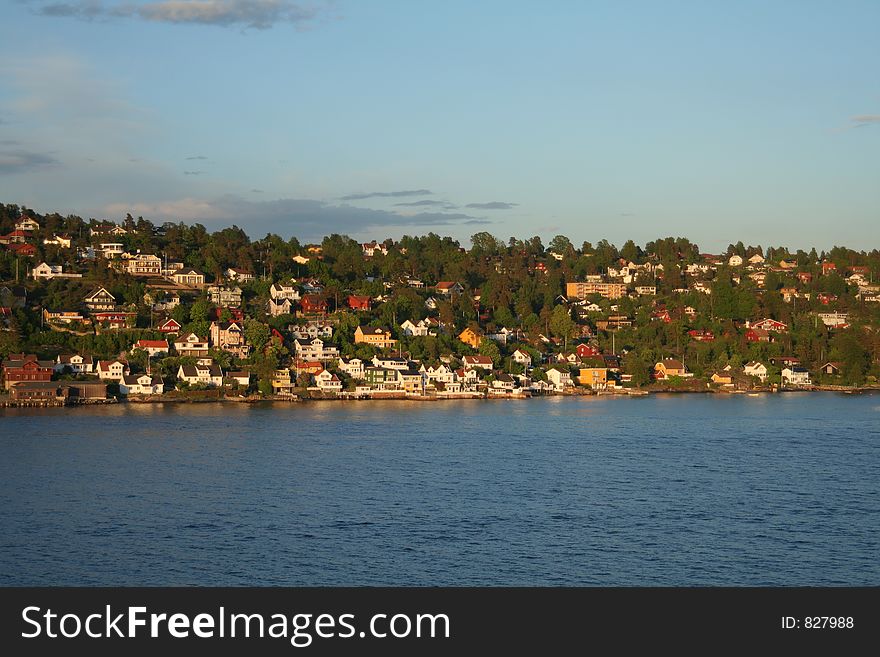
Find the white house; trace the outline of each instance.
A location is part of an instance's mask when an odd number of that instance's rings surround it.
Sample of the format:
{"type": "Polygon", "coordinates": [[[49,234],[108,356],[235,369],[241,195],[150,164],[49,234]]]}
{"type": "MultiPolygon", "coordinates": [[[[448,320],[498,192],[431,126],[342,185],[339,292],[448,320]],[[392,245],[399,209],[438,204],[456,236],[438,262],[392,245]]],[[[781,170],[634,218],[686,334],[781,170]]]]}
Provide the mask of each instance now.
{"type": "Polygon", "coordinates": [[[548,382],[551,383],[556,391],[561,391],[573,385],[570,372],[568,370],[552,367],[546,371],[548,382]]]}
{"type": "Polygon", "coordinates": [[[57,246],[61,248],[71,248],[72,243],[72,239],[68,236],[62,235],[54,235],[50,238],[45,238],[42,242],[46,245],[53,245],[57,246]]]}
{"type": "Polygon", "coordinates": [[[124,252],[124,245],[121,243],[101,243],[98,250],[102,253],[103,257],[108,259],[117,257],[121,257],[124,252]]]}
{"type": "Polygon", "coordinates": [[[253,281],[255,277],[253,273],[243,269],[233,267],[229,267],[222,273],[227,280],[245,283],[253,281]]]}
{"type": "Polygon", "coordinates": [[[38,222],[33,219],[29,217],[24,217],[15,223],[15,230],[20,230],[29,232],[39,230],[40,226],[38,222]]]}
{"type": "Polygon", "coordinates": [[[513,352],[512,356],[512,360],[518,364],[523,366],[527,368],[532,366],[532,359],[530,355],[526,352],[520,349],[518,349],[513,352]]]}
{"type": "Polygon", "coordinates": [[[223,374],[220,366],[214,363],[209,359],[200,359],[195,365],[180,365],[178,371],[177,376],[178,380],[183,381],[192,385],[201,384],[211,387],[218,387],[222,385],[223,381],[223,374]]]}
{"type": "Polygon", "coordinates": [[[59,373],[63,373],[65,367],[69,367],[72,372],[76,374],[89,374],[94,372],[94,361],[93,357],[89,355],[73,354],[61,354],[57,356],[54,370],[59,373]]]}
{"type": "Polygon", "coordinates": [[[322,361],[335,360],[340,356],[337,347],[332,345],[325,345],[323,341],[319,338],[315,338],[307,342],[302,342],[298,339],[294,341],[294,346],[296,358],[302,360],[317,360],[322,361]]]}
{"type": "Polygon", "coordinates": [[[787,367],[782,370],[781,376],[783,385],[802,386],[808,386],[812,384],[809,373],[806,369],[799,367],[787,367]]]}
{"type": "Polygon", "coordinates": [[[330,338],[333,334],[333,326],[329,324],[325,324],[314,322],[310,322],[304,325],[289,327],[291,335],[294,339],[306,340],[318,337],[323,338],[330,338]]]}
{"type": "Polygon", "coordinates": [[[161,354],[169,354],[169,346],[167,340],[153,340],[141,339],[132,345],[131,350],[141,349],[147,352],[152,357],[161,354]]]}
{"type": "Polygon", "coordinates": [[[205,338],[203,338],[194,333],[190,333],[174,341],[175,350],[179,356],[191,356],[202,357],[207,356],[209,349],[209,341],[205,338]]]}
{"type": "Polygon", "coordinates": [[[447,365],[442,363],[436,367],[431,366],[425,369],[424,364],[420,369],[420,371],[427,380],[431,382],[439,382],[447,385],[456,381],[456,375],[454,370],[447,365]]]}
{"type": "Polygon", "coordinates": [[[156,375],[151,375],[143,373],[138,375],[129,375],[123,376],[119,383],[120,389],[120,393],[124,395],[133,395],[138,394],[153,395],[162,394],[164,390],[163,382],[161,377],[156,375]]]}
{"type": "Polygon", "coordinates": [[[364,379],[364,364],[362,360],[358,358],[352,358],[348,360],[341,357],[338,360],[338,365],[339,369],[352,378],[357,379],[364,379]]]}
{"type": "Polygon", "coordinates": [[[292,302],[298,301],[300,298],[300,294],[298,288],[291,284],[286,285],[282,283],[273,283],[269,290],[271,298],[277,301],[282,299],[286,299],[292,302]]]}
{"type": "Polygon", "coordinates": [[[277,300],[275,299],[269,299],[267,306],[267,314],[273,317],[286,314],[293,314],[293,307],[291,301],[286,298],[277,300]]]}
{"type": "Polygon", "coordinates": [[[737,254],[733,254],[728,260],[728,265],[733,267],[737,267],[743,265],[743,258],[737,254]]]}
{"type": "Polygon", "coordinates": [[[491,358],[487,356],[477,355],[472,356],[468,355],[463,357],[463,362],[465,369],[481,368],[485,370],[493,370],[493,363],[491,358]]]}
{"type": "Polygon", "coordinates": [[[765,382],[768,375],[767,367],[763,364],[757,361],[750,361],[743,366],[743,373],[749,376],[754,376],[760,379],[761,382],[765,382]]]}
{"type": "Polygon", "coordinates": [[[117,359],[115,360],[98,360],[97,373],[101,380],[118,381],[129,372],[128,364],[123,361],[117,359]]]}
{"type": "Polygon", "coordinates": [[[416,324],[410,320],[405,320],[400,326],[406,336],[410,336],[423,337],[431,334],[429,323],[424,320],[419,320],[416,324]]]}
{"type": "Polygon", "coordinates": [[[317,387],[323,392],[341,392],[342,388],[342,384],[339,378],[326,369],[314,376],[317,387]]]}

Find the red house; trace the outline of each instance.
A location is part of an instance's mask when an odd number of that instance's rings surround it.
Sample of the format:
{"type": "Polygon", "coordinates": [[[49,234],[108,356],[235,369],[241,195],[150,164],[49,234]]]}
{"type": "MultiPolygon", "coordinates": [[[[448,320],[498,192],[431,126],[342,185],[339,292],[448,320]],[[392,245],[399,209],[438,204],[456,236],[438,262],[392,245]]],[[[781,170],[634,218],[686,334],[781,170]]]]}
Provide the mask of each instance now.
{"type": "Polygon", "coordinates": [[[766,318],[750,324],[750,328],[755,328],[762,329],[767,331],[784,332],[788,331],[788,325],[773,319],[766,318]]]}
{"type": "Polygon", "coordinates": [[[715,337],[713,332],[706,330],[693,329],[688,331],[689,336],[696,341],[703,341],[705,342],[714,341],[715,337]]]}
{"type": "Polygon", "coordinates": [[[749,342],[773,342],[772,337],[769,331],[759,328],[749,328],[745,333],[745,339],[749,342]]]}
{"type": "Polygon", "coordinates": [[[669,311],[664,309],[665,310],[661,310],[653,312],[651,317],[652,321],[661,321],[665,323],[670,323],[672,320],[669,311]]]}
{"type": "Polygon", "coordinates": [[[13,243],[6,246],[8,250],[21,256],[32,256],[36,255],[36,247],[30,244],[13,243]]]}
{"type": "Polygon", "coordinates": [[[177,321],[172,318],[168,318],[159,325],[157,329],[159,331],[168,334],[178,334],[182,327],[177,321]]]}
{"type": "Polygon", "coordinates": [[[328,310],[328,305],[327,301],[323,296],[315,294],[307,294],[302,297],[300,304],[303,314],[309,314],[326,313],[328,310]]]}
{"type": "Polygon", "coordinates": [[[831,273],[836,272],[837,269],[835,263],[831,262],[823,262],[821,266],[823,275],[827,275],[831,273]]]}
{"type": "Polygon", "coordinates": [[[347,299],[347,303],[350,309],[358,311],[370,311],[371,297],[367,296],[350,295],[347,299]]]}
{"type": "Polygon", "coordinates": [[[232,321],[240,322],[244,319],[243,311],[239,308],[222,308],[218,307],[213,310],[213,317],[215,321],[221,321],[221,316],[223,315],[224,311],[228,311],[232,321]]]}
{"type": "Polygon", "coordinates": [[[810,283],[813,277],[812,273],[808,272],[798,272],[797,276],[801,283],[806,284],[810,283]]]}
{"type": "Polygon", "coordinates": [[[128,327],[130,322],[133,327],[138,313],[130,312],[114,312],[103,312],[91,313],[91,316],[95,323],[103,324],[110,329],[123,329],[128,327]]]}
{"type": "Polygon", "coordinates": [[[824,305],[828,305],[833,302],[838,300],[837,295],[821,293],[817,295],[818,301],[824,305]]]}
{"type": "Polygon", "coordinates": [[[583,343],[581,343],[576,346],[575,351],[578,357],[581,359],[600,355],[600,350],[595,346],[583,343]]]}
{"type": "Polygon", "coordinates": [[[2,365],[5,389],[9,390],[14,384],[23,381],[31,382],[38,381],[44,382],[51,381],[54,365],[54,361],[40,361],[35,354],[10,354],[10,358],[4,361],[2,365]]]}

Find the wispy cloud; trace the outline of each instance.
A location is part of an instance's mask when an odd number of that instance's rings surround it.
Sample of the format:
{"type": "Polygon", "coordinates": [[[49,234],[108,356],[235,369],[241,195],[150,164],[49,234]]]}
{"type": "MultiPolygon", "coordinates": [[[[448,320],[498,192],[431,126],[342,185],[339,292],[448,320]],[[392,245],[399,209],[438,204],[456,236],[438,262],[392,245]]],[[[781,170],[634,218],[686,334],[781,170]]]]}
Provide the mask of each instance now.
{"type": "Polygon", "coordinates": [[[68,17],[83,20],[105,20],[117,18],[132,18],[151,22],[177,24],[194,24],[244,28],[267,29],[281,23],[299,25],[314,19],[318,13],[316,9],[290,0],[153,0],[145,2],[104,2],[100,0],[79,0],[71,2],[40,2],[34,11],[38,14],[51,17],[68,17]]]}
{"type": "Polygon", "coordinates": [[[853,116],[849,119],[849,123],[831,131],[834,132],[839,133],[854,129],[867,127],[880,124],[880,114],[865,114],[853,116]]]}
{"type": "Polygon", "coordinates": [[[402,197],[427,196],[432,194],[431,190],[423,189],[417,190],[406,190],[387,192],[377,192],[355,193],[340,197],[340,200],[361,200],[370,198],[391,197],[393,198],[402,197]]]}
{"type": "Polygon", "coordinates": [[[192,156],[184,158],[189,161],[198,160],[206,160],[209,158],[203,155],[198,155],[196,156],[192,156]]]}
{"type": "Polygon", "coordinates": [[[462,213],[424,212],[409,215],[394,211],[367,209],[344,204],[334,204],[312,199],[281,199],[265,201],[247,200],[237,195],[226,195],[213,199],[186,198],[167,202],[130,204],[121,203],[108,205],[100,209],[108,216],[124,216],[126,212],[147,217],[154,221],[196,221],[215,227],[222,227],[234,223],[258,235],[261,231],[296,236],[302,239],[317,239],[332,232],[346,233],[352,235],[366,235],[377,228],[416,230],[432,227],[490,223],[485,220],[462,213]]]}
{"type": "Polygon", "coordinates": [[[880,124],[880,114],[867,114],[865,115],[859,115],[855,116],[850,119],[852,127],[862,127],[876,124],[880,124]]]}
{"type": "Polygon", "coordinates": [[[196,170],[192,171],[183,171],[184,175],[191,176],[196,176],[201,175],[205,172],[200,170],[199,170],[196,170]]]}
{"type": "Polygon", "coordinates": [[[445,201],[427,199],[413,202],[403,202],[394,204],[395,207],[426,207],[430,206],[437,207],[443,207],[447,209],[451,209],[457,207],[445,201]]]}
{"type": "Polygon", "coordinates": [[[511,209],[517,206],[519,204],[497,201],[492,201],[492,202],[468,204],[464,207],[469,208],[485,210],[504,210],[511,209]]]}
{"type": "Polygon", "coordinates": [[[52,167],[60,164],[55,158],[48,154],[35,152],[20,148],[0,148],[0,175],[10,175],[52,167]]]}

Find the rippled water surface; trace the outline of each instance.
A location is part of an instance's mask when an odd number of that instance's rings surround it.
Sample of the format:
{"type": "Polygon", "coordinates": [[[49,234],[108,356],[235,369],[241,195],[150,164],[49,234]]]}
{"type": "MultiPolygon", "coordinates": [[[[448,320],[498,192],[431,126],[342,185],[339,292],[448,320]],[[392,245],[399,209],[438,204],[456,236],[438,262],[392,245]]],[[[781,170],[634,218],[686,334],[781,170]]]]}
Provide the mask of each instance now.
{"type": "Polygon", "coordinates": [[[121,405],[70,410],[0,410],[0,584],[13,585],[880,585],[880,396],[825,394],[759,396],[682,395],[641,398],[553,398],[511,401],[313,403],[294,405],[121,405]]]}

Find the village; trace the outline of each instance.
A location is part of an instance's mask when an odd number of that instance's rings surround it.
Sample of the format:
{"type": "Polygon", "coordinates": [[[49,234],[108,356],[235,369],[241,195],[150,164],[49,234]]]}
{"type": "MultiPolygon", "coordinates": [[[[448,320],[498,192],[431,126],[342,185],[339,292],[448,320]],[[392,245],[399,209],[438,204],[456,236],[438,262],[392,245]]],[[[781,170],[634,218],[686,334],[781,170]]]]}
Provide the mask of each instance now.
{"type": "Polygon", "coordinates": [[[630,241],[620,250],[605,241],[576,247],[560,235],[545,248],[539,238],[504,243],[485,232],[473,236],[470,250],[438,235],[361,243],[337,234],[310,245],[272,235],[254,243],[236,226],[210,235],[201,225],[168,224],[158,227],[141,218],[115,222],[37,214],[14,206],[2,206],[0,247],[0,349],[3,382],[0,405],[36,406],[133,401],[514,398],[551,394],[645,394],[649,392],[747,392],[828,389],[854,390],[875,387],[880,369],[880,256],[836,247],[829,254],[731,245],[725,254],[705,254],[683,238],[665,238],[639,248],[630,241]]]}

